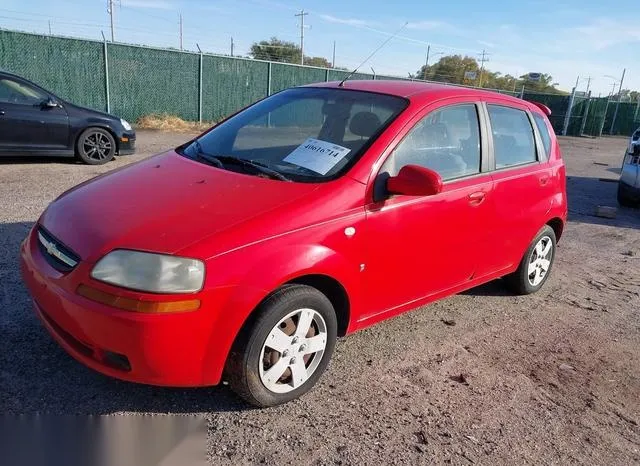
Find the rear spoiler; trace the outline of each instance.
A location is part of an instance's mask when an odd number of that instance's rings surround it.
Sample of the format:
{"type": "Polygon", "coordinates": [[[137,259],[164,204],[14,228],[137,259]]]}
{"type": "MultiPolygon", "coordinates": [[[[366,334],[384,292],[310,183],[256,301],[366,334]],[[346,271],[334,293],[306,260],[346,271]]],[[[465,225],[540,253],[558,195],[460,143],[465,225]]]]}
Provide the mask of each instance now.
{"type": "Polygon", "coordinates": [[[551,116],[552,112],[550,108],[547,106],[543,104],[538,102],[533,101],[530,103],[532,103],[541,109],[547,116],[551,116]]]}

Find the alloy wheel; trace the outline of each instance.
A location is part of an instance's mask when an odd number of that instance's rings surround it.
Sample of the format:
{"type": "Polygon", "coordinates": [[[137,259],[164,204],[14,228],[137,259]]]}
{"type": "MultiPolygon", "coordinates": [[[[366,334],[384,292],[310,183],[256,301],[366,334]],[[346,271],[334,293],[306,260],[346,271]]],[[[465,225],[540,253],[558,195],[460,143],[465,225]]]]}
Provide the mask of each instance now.
{"type": "Polygon", "coordinates": [[[532,286],[537,287],[545,278],[550,267],[553,253],[553,242],[549,236],[543,236],[537,243],[531,254],[528,267],[528,281],[532,286]]]}
{"type": "Polygon", "coordinates": [[[111,142],[105,135],[100,132],[92,132],[86,136],[83,142],[83,148],[85,153],[88,158],[96,160],[105,160],[111,154],[112,148],[111,142]]]}
{"type": "Polygon", "coordinates": [[[287,393],[300,387],[310,378],[317,368],[321,361],[327,344],[327,328],[324,318],[316,310],[306,308],[296,310],[288,314],[275,325],[268,335],[262,347],[259,363],[259,373],[261,381],[268,390],[275,393],[287,393]]]}

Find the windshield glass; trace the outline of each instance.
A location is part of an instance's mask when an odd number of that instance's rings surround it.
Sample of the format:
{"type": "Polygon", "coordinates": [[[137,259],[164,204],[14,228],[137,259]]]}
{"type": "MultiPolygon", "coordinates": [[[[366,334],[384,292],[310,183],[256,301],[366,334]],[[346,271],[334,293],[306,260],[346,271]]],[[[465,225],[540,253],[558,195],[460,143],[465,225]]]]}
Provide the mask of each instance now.
{"type": "Polygon", "coordinates": [[[407,101],[400,97],[350,90],[323,88],[294,88],[276,94],[250,107],[217,126],[197,140],[182,149],[183,155],[222,168],[285,180],[313,182],[325,181],[339,176],[349,168],[384,129],[407,106],[407,101]]]}

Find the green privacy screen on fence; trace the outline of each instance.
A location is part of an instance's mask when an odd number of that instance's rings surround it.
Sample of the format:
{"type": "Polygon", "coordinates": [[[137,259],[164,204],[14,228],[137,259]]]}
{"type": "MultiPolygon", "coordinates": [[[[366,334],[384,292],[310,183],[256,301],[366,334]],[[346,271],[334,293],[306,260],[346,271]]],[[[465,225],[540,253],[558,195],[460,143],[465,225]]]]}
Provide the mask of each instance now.
{"type": "MultiPolygon", "coordinates": [[[[224,57],[216,57],[205,55],[203,59],[203,113],[202,117],[204,121],[213,121],[218,120],[266,96],[268,89],[268,63],[248,60],[241,60],[224,57]]],[[[194,89],[198,89],[197,82],[194,89]]]]}
{"type": "MultiPolygon", "coordinates": [[[[79,105],[110,112],[132,121],[144,115],[155,113],[173,114],[187,120],[216,121],[262,98],[286,88],[317,82],[342,80],[349,75],[347,71],[179,51],[78,39],[37,35],[0,29],[0,68],[20,75],[37,83],[63,98],[79,105]]],[[[566,123],[568,135],[630,134],[640,123],[639,104],[625,102],[620,104],[614,127],[610,128],[617,103],[601,99],[575,97],[569,113],[570,95],[528,93],[525,89],[524,99],[543,103],[552,109],[551,121],[556,133],[561,134],[566,123]]],[[[411,79],[356,72],[351,79],[384,79],[407,80],[411,79]]],[[[289,115],[304,124],[304,109],[298,115],[289,115]]],[[[498,91],[507,94],[520,96],[520,92],[498,91]]]]}
{"type": "Polygon", "coordinates": [[[108,55],[111,112],[134,120],[143,115],[160,111],[180,117],[187,120],[197,120],[198,114],[199,55],[193,54],[113,44],[108,45],[108,55]]]}
{"type": "Polygon", "coordinates": [[[0,68],[20,75],[35,82],[63,98],[80,105],[102,110],[106,110],[105,76],[103,44],[99,42],[33,35],[0,30],[0,68]]]}

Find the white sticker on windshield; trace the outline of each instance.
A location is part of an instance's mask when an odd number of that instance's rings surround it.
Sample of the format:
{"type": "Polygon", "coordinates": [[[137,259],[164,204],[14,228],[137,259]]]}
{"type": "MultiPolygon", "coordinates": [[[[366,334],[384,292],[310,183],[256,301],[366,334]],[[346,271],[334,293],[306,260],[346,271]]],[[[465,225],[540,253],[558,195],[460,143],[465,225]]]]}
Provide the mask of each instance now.
{"type": "Polygon", "coordinates": [[[309,138],[299,146],[286,157],[282,160],[311,170],[322,175],[325,175],[352,150],[347,148],[328,142],[312,138],[309,138]]]}

